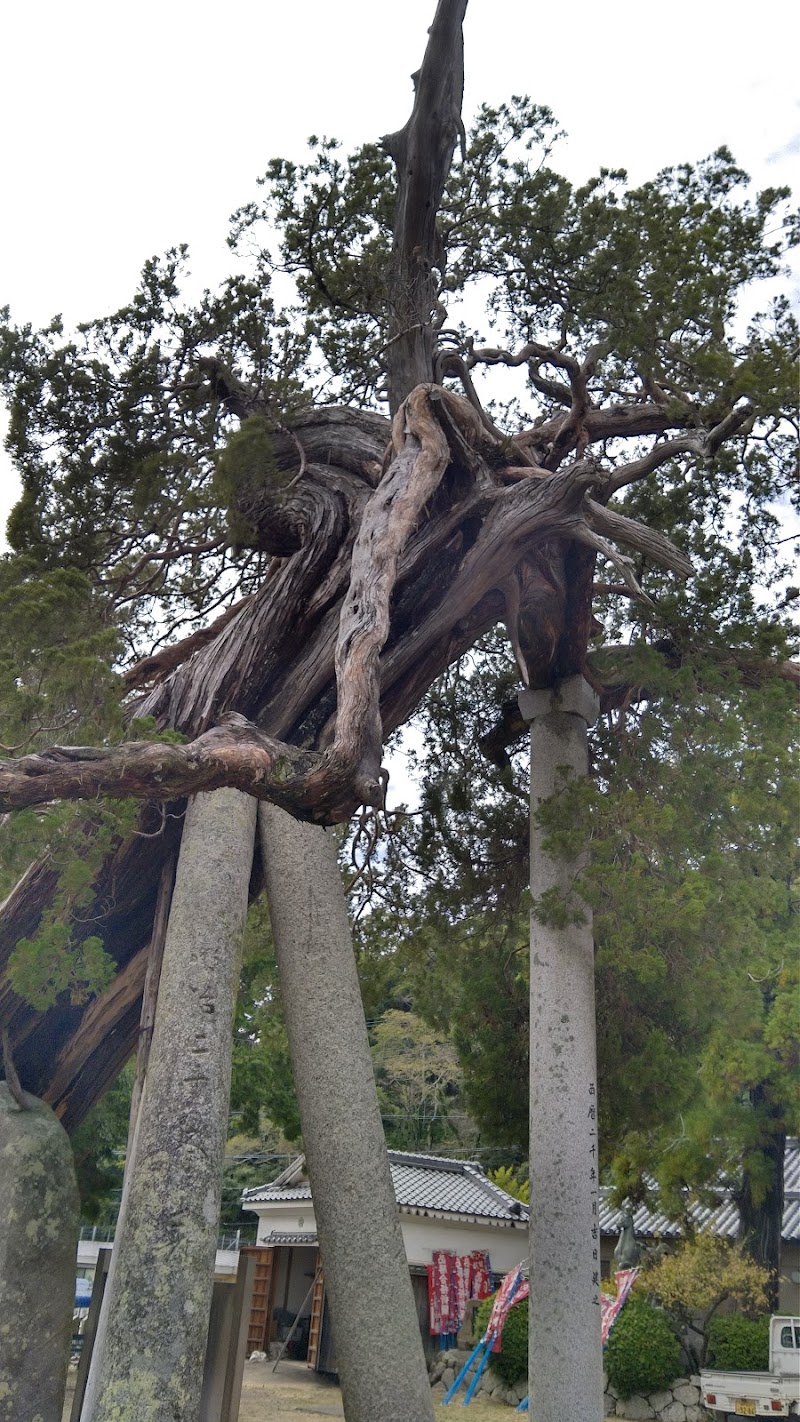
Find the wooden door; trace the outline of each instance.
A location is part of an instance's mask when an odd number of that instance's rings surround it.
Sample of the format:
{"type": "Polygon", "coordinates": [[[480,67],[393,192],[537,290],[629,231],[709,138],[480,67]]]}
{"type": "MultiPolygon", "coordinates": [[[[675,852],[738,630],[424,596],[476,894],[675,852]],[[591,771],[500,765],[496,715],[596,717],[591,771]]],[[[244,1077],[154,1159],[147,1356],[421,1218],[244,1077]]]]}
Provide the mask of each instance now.
{"type": "Polygon", "coordinates": [[[245,1246],[240,1252],[255,1256],[255,1272],[246,1346],[246,1356],[250,1356],[251,1352],[266,1350],[269,1340],[269,1326],[271,1315],[272,1291],[274,1267],[274,1248],[265,1246],[245,1246]]]}
{"type": "Polygon", "coordinates": [[[319,1253],[317,1253],[315,1264],[315,1274],[311,1302],[307,1364],[308,1368],[316,1368],[319,1362],[325,1295],[324,1277],[322,1273],[319,1253]]]}

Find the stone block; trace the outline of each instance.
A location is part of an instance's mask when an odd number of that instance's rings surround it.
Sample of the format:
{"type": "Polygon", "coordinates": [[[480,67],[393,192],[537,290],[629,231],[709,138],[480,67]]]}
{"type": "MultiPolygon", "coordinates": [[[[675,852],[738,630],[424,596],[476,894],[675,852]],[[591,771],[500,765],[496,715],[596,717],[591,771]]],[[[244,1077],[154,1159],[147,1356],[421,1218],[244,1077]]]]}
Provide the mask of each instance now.
{"type": "Polygon", "coordinates": [[[604,1394],[604,1417],[615,1416],[616,1414],[616,1400],[606,1391],[604,1394]]]}
{"type": "Polygon", "coordinates": [[[655,1417],[655,1413],[645,1398],[641,1396],[634,1396],[618,1402],[616,1415],[634,1422],[644,1422],[655,1417]]]}
{"type": "Polygon", "coordinates": [[[686,1422],[686,1409],[683,1403],[677,1401],[673,1401],[660,1413],[661,1422],[686,1422]]]}
{"type": "Polygon", "coordinates": [[[458,1347],[470,1351],[477,1339],[475,1332],[475,1316],[480,1304],[480,1300],[474,1299],[466,1302],[465,1314],[457,1336],[458,1347]]]}
{"type": "Polygon", "coordinates": [[[673,1386],[673,1395],[676,1400],[688,1406],[698,1404],[700,1399],[700,1387],[688,1382],[680,1381],[673,1386]]]}
{"type": "Polygon", "coordinates": [[[655,1413],[660,1414],[673,1400],[673,1394],[672,1390],[663,1390],[648,1395],[648,1400],[655,1413]]]}
{"type": "Polygon", "coordinates": [[[0,1082],[0,1419],[4,1422],[20,1422],[24,1419],[53,1422],[61,1418],[69,1359],[75,1284],[75,1264],[79,1214],[79,1200],[70,1141],[54,1113],[46,1103],[25,1093],[21,1107],[4,1082],[0,1082]]]}

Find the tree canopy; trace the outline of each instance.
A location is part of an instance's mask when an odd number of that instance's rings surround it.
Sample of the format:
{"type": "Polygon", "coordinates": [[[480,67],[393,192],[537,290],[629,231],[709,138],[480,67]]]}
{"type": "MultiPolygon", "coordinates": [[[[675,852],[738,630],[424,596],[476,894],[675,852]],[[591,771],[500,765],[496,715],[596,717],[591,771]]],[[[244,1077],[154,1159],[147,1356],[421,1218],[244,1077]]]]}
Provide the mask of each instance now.
{"type": "Polygon", "coordinates": [[[607,1149],[629,1190],[657,1155],[668,1188],[709,1176],[709,1139],[763,1144],[788,1126],[793,885],[789,702],[798,677],[782,515],[794,472],[797,324],[781,296],[744,326],[738,312],[753,283],[776,275],[799,230],[782,188],[754,194],[727,149],[629,188],[624,173],[605,171],[576,188],[556,172],[556,120],[526,97],[480,111],[467,132],[460,124],[462,2],[441,0],[406,127],[345,157],[332,139],[314,139],[306,162],[276,159],[231,225],[232,276],[195,303],[183,295],[184,249],[149,260],[129,304],[72,332],[56,320],[40,332],[5,315],[0,335],[0,386],[12,412],[8,446],[24,485],[0,568],[1,809],[6,903],[0,911],[0,1008],[23,1075],[76,1123],[132,1050],[159,874],[175,848],[185,795],[230,783],[325,824],[384,804],[383,744],[424,703],[423,814],[398,826],[387,859],[399,877],[371,907],[365,938],[392,921],[407,953],[416,1009],[441,1030],[452,1027],[477,1115],[522,1153],[525,1111],[500,1084],[525,1061],[520,915],[527,880],[517,681],[545,687],[579,671],[598,689],[604,714],[594,739],[594,782],[553,809],[552,836],[570,837],[570,814],[590,818],[595,856],[583,887],[596,913],[607,1149]]]}

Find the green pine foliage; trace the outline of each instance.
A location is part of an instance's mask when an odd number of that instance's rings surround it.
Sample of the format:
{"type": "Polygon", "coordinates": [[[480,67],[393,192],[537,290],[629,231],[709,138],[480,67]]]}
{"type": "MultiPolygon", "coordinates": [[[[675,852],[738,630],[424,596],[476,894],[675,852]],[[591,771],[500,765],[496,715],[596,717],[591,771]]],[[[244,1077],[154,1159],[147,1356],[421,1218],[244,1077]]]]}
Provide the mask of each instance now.
{"type": "Polygon", "coordinates": [[[647,1395],[664,1389],[681,1374],[681,1345],[667,1315],[644,1299],[634,1294],[625,1304],[611,1330],[605,1352],[605,1367],[609,1382],[623,1399],[639,1394],[647,1395]]]}
{"type": "Polygon", "coordinates": [[[0,709],[3,731],[2,755],[22,754],[47,742],[75,743],[78,736],[93,740],[120,733],[119,679],[112,666],[121,649],[119,634],[106,622],[104,602],[84,572],[72,566],[41,567],[33,555],[0,557],[0,709]]]}
{"type": "MultiPolygon", "coordinates": [[[[215,490],[223,508],[227,509],[229,535],[233,544],[245,544],[252,540],[252,529],[240,511],[251,492],[278,477],[269,422],[262,416],[253,415],[246,419],[229,436],[226,444],[217,457],[215,476],[215,490]]],[[[288,482],[290,475],[284,475],[284,482],[288,482]]]]}
{"type": "MultiPolygon", "coordinates": [[[[681,1219],[693,1194],[713,1204],[720,1175],[737,1191],[744,1182],[766,1206],[777,1165],[766,1153],[772,1142],[797,1128],[798,978],[795,952],[798,864],[796,837],[797,722],[791,685],[768,677],[762,684],[713,645],[678,655],[675,618],[669,652],[655,646],[657,627],[617,656],[648,695],[602,718],[591,734],[591,782],[567,789],[542,815],[552,844],[573,851],[576,824],[589,827],[593,858],[579,886],[595,917],[602,1159],[623,1198],[649,1199],[655,1186],[664,1207],[681,1219]]],[[[416,1010],[452,1032],[463,1064],[466,1100],[486,1138],[521,1159],[527,1157],[528,949],[527,746],[512,747],[508,765],[497,774],[480,751],[514,682],[495,635],[473,656],[451,670],[428,700],[421,722],[425,745],[422,815],[395,818],[383,893],[393,912],[393,958],[416,1010]]],[[[365,914],[360,922],[365,957],[385,955],[385,937],[365,914]]]]}
{"type": "Polygon", "coordinates": [[[0,841],[0,875],[5,874],[10,885],[31,860],[45,855],[47,870],[56,876],[55,890],[40,918],[34,937],[20,937],[9,958],[8,977],[15,992],[43,1012],[65,993],[73,1005],[83,1003],[106,988],[115,971],[115,962],[105,950],[101,935],[87,930],[96,922],[96,879],[108,855],[127,837],[136,823],[138,808],[133,802],[91,806],[60,804],[41,814],[28,810],[15,818],[14,835],[0,841]]]}
{"type": "MultiPolygon", "coordinates": [[[[461,1068],[453,1041],[427,1024],[384,984],[383,995],[369,1012],[369,1035],[378,1096],[387,1144],[394,1149],[468,1155],[475,1142],[475,1127],[464,1105],[461,1068]]],[[[267,905],[263,898],[252,904],[248,914],[234,1034],[231,1105],[233,1131],[256,1138],[263,1136],[265,1124],[280,1131],[285,1142],[299,1144],[301,1131],[267,905]]]]}

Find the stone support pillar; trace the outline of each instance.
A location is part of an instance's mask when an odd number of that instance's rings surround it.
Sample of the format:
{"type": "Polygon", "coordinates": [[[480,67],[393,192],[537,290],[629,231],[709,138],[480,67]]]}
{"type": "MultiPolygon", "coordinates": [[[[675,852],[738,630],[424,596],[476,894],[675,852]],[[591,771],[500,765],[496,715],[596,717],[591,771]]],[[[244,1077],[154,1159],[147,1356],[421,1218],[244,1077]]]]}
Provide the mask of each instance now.
{"type": "Polygon", "coordinates": [[[105,1340],[97,1367],[95,1392],[85,1402],[81,1417],[100,1422],[195,1422],[198,1418],[212,1294],[230,1088],[232,1029],[255,835],[256,801],[235,789],[222,789],[197,796],[188,804],[168,922],[152,1043],[138,1116],[123,1231],[115,1243],[105,1340]]]}
{"type": "Polygon", "coordinates": [[[64,1400],[74,1304],[79,1203],[72,1151],[67,1134],[48,1104],[25,1092],[18,1102],[4,1081],[0,1082],[0,1422],[60,1422],[64,1400]]]}
{"type": "Polygon", "coordinates": [[[260,804],[259,829],[281,991],[331,1317],[336,1358],[348,1422],[433,1422],[433,1404],[383,1133],[349,923],[333,833],[295,820],[274,805],[260,804]]]}
{"type": "Polygon", "coordinates": [[[586,855],[565,859],[548,851],[538,817],[539,807],[588,771],[587,727],[595,721],[599,708],[597,698],[582,677],[571,677],[552,690],[522,692],[519,707],[531,730],[531,893],[534,906],[531,919],[530,1014],[530,1312],[529,1369],[530,1414],[534,1422],[563,1422],[564,1418],[601,1422],[603,1415],[600,1286],[596,1043],[592,917],[575,893],[574,883],[586,855]],[[539,921],[535,907],[547,890],[556,891],[571,917],[581,916],[583,921],[559,926],[539,921]]]}

